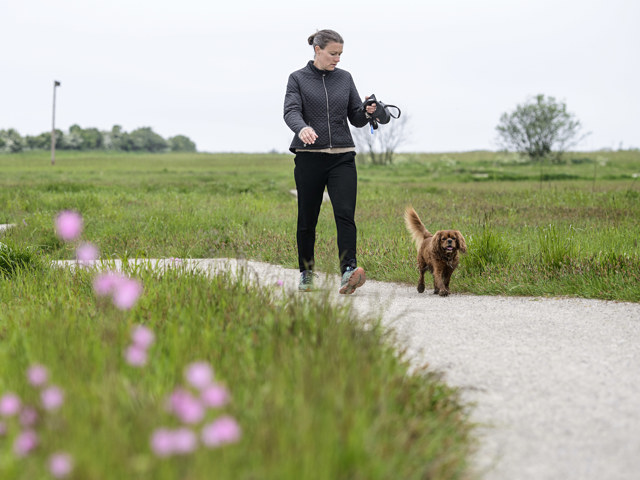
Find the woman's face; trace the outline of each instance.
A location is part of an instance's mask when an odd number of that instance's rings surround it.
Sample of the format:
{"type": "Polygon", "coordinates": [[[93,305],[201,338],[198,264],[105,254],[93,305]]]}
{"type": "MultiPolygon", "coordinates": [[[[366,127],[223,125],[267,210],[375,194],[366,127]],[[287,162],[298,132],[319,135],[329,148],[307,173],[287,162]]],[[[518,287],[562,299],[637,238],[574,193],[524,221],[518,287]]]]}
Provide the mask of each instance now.
{"type": "Polygon", "coordinates": [[[314,47],[315,53],[314,65],[321,70],[327,70],[331,71],[335,69],[337,65],[340,61],[340,57],[343,51],[343,44],[335,42],[329,42],[323,50],[317,45],[314,47]]]}

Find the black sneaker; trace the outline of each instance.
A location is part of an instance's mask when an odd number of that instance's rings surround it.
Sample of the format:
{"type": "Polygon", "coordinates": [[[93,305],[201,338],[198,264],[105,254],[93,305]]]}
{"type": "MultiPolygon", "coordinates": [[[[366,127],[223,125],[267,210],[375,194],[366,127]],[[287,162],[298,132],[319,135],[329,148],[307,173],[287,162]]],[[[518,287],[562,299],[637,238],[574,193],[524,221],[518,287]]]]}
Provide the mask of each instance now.
{"type": "Polygon", "coordinates": [[[308,292],[313,290],[313,279],[314,275],[311,270],[305,270],[301,272],[299,285],[298,290],[304,292],[308,292]]]}
{"type": "Polygon", "coordinates": [[[342,277],[341,286],[339,290],[339,294],[352,294],[356,289],[360,287],[365,283],[366,279],[365,273],[362,267],[354,267],[347,267],[347,268],[342,277]]]}

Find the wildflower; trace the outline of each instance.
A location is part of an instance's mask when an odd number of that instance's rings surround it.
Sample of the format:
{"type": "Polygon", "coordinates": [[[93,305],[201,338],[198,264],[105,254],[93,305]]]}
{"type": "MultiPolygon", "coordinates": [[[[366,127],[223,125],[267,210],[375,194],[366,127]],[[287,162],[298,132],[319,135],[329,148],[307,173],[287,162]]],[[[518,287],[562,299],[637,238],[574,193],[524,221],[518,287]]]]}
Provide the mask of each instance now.
{"type": "Polygon", "coordinates": [[[86,242],[79,246],[76,251],[76,255],[77,261],[82,264],[87,265],[94,261],[98,259],[99,255],[99,251],[97,247],[91,243],[86,242]]]}
{"type": "Polygon", "coordinates": [[[115,287],[119,280],[119,275],[114,272],[108,272],[97,275],[94,279],[93,284],[94,290],[97,296],[105,296],[109,295],[114,291],[115,287]]]}
{"type": "Polygon", "coordinates": [[[192,424],[197,423],[203,419],[205,414],[205,409],[203,404],[187,390],[178,388],[170,395],[168,403],[168,409],[178,417],[183,423],[192,424]]]}
{"type": "Polygon", "coordinates": [[[20,433],[16,438],[13,446],[15,454],[20,457],[23,457],[29,454],[38,444],[38,437],[36,433],[32,430],[28,430],[20,433]]]}
{"type": "Polygon", "coordinates": [[[200,390],[204,389],[211,384],[213,377],[213,371],[209,364],[205,362],[194,362],[187,366],[185,370],[185,378],[192,386],[200,390]]]}
{"type": "Polygon", "coordinates": [[[227,389],[223,386],[214,384],[207,387],[201,391],[201,397],[202,402],[206,407],[213,408],[219,408],[225,405],[228,401],[229,395],[227,389]]]}
{"type": "Polygon", "coordinates": [[[151,448],[155,455],[159,457],[165,457],[171,455],[173,452],[173,435],[171,431],[165,428],[159,428],[154,431],[151,438],[151,448]]]}
{"type": "Polygon", "coordinates": [[[112,295],[113,302],[116,307],[122,310],[129,310],[134,306],[142,292],[142,285],[138,280],[130,278],[115,272],[108,272],[98,275],[94,278],[93,287],[97,296],[105,296],[112,295]]]}
{"type": "Polygon", "coordinates": [[[45,366],[37,364],[30,366],[27,371],[27,375],[28,381],[31,385],[35,387],[39,387],[45,385],[48,379],[48,372],[45,366]]]}
{"type": "Polygon", "coordinates": [[[42,405],[45,410],[51,411],[56,410],[63,404],[64,400],[64,393],[59,387],[55,386],[51,386],[42,391],[41,396],[42,405]]]}
{"type": "Polygon", "coordinates": [[[20,399],[16,394],[12,393],[7,393],[0,398],[0,415],[7,417],[15,415],[19,412],[21,407],[21,403],[20,399]]]}
{"type": "Polygon", "coordinates": [[[71,457],[69,454],[60,452],[51,455],[49,459],[49,471],[54,478],[66,478],[70,474],[73,469],[73,462],[71,457]]]}
{"type": "Polygon", "coordinates": [[[277,280],[276,284],[280,287],[282,287],[284,285],[284,281],[279,279],[280,280],[277,280]]]}
{"type": "Polygon", "coordinates": [[[133,329],[131,337],[134,344],[141,349],[147,349],[153,342],[155,337],[153,332],[149,328],[142,325],[138,325],[133,329]]]}
{"type": "Polygon", "coordinates": [[[240,440],[241,433],[240,428],[235,420],[229,416],[223,416],[204,426],[202,430],[201,436],[203,444],[209,447],[215,447],[226,444],[234,443],[240,440]]]}
{"type": "Polygon", "coordinates": [[[181,427],[173,432],[173,444],[174,452],[178,454],[185,454],[193,452],[197,447],[197,437],[195,433],[189,429],[185,427],[181,427]]]}
{"type": "Polygon", "coordinates": [[[125,353],[125,358],[128,364],[132,366],[138,367],[146,365],[147,361],[147,353],[145,349],[140,347],[136,345],[132,345],[128,347],[125,353]]]}
{"type": "Polygon", "coordinates": [[[142,284],[137,280],[124,277],[117,282],[115,286],[115,290],[113,294],[113,302],[116,307],[122,310],[129,310],[134,306],[142,292],[142,284]]]}
{"type": "Polygon", "coordinates": [[[57,235],[64,241],[71,241],[77,238],[80,234],[83,228],[83,221],[81,215],[74,211],[67,210],[58,214],[55,223],[57,235]]]}

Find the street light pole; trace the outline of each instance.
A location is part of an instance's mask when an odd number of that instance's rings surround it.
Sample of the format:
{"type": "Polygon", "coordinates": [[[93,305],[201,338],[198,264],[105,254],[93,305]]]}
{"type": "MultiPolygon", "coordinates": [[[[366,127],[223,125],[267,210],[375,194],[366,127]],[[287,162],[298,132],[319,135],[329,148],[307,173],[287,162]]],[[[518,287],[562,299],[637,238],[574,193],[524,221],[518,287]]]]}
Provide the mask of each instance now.
{"type": "Polygon", "coordinates": [[[51,144],[51,164],[55,166],[55,146],[56,142],[55,125],[55,117],[56,95],[56,88],[62,84],[58,81],[54,79],[53,94],[53,108],[52,121],[51,144]]]}

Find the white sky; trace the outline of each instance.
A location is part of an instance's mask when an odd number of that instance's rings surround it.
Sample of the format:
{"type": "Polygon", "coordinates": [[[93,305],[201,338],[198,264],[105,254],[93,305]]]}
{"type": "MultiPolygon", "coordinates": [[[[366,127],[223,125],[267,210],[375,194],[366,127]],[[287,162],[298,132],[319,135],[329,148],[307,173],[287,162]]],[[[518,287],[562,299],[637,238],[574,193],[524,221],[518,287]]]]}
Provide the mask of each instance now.
{"type": "Polygon", "coordinates": [[[73,124],[107,130],[119,123],[127,132],[147,125],[165,138],[179,134],[190,136],[200,151],[237,151],[247,152],[286,151],[293,135],[281,119],[287,76],[313,57],[306,38],[317,29],[333,28],[346,39],[340,67],[351,72],[361,96],[374,92],[381,101],[398,105],[409,118],[410,137],[399,150],[428,152],[497,149],[495,128],[501,115],[540,92],[565,102],[590,134],[577,148],[583,150],[640,146],[640,2],[633,0],[427,0],[310,1],[278,0],[222,2],[218,0],[0,0],[0,129],[15,128],[23,135],[35,135],[51,129],[53,79],[63,83],[57,90],[56,127],[66,131],[73,124]]]}

